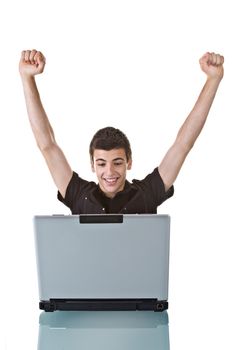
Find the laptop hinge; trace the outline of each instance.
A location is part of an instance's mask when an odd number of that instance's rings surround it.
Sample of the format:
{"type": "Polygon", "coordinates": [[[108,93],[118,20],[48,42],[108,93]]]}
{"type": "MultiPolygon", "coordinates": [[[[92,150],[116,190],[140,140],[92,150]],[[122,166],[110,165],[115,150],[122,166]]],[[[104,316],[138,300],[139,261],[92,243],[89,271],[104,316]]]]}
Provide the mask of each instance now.
{"type": "Polygon", "coordinates": [[[149,310],[157,312],[160,312],[168,309],[168,302],[163,300],[153,299],[51,299],[48,301],[40,301],[39,308],[47,312],[52,312],[56,310],[71,311],[128,311],[137,310],[142,311],[149,310]]]}

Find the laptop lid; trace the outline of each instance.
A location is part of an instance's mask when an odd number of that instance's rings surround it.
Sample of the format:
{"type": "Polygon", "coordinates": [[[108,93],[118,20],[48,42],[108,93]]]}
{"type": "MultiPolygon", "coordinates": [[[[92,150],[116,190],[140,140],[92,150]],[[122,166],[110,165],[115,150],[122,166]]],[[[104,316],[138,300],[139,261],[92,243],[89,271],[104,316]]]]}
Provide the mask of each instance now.
{"type": "Polygon", "coordinates": [[[155,299],[163,301],[168,299],[169,244],[170,228],[170,217],[166,215],[141,215],[85,215],[63,216],[34,216],[36,250],[38,271],[39,295],[41,301],[58,300],[69,300],[69,306],[73,309],[72,300],[86,301],[91,306],[91,301],[102,300],[114,301],[120,299],[123,309],[130,305],[130,300],[141,299],[146,300],[155,299]]]}

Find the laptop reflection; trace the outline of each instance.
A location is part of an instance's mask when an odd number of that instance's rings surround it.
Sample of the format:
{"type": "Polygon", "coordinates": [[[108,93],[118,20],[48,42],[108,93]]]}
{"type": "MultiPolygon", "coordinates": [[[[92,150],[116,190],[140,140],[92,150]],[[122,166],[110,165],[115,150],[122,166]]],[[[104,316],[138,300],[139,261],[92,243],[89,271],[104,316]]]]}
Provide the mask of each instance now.
{"type": "Polygon", "coordinates": [[[88,350],[92,349],[99,350],[117,350],[121,349],[134,350],[144,349],[151,350],[169,350],[169,340],[168,315],[166,311],[162,312],[144,311],[96,311],[58,311],[53,313],[41,312],[39,320],[38,350],[78,350],[88,350]]]}

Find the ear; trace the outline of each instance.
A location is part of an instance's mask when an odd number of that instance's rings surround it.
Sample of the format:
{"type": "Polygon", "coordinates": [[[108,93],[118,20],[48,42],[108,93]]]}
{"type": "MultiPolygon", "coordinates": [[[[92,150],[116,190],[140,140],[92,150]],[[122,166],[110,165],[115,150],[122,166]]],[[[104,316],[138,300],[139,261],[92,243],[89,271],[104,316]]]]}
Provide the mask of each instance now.
{"type": "Polygon", "coordinates": [[[130,170],[132,167],[132,159],[129,159],[128,163],[127,164],[127,170],[130,170]]]}

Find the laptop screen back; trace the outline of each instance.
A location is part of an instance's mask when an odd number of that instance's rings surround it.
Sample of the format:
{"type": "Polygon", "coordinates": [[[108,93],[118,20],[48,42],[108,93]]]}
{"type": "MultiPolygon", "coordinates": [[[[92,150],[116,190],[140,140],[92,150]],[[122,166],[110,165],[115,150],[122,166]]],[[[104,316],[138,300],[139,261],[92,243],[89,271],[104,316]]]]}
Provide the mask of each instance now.
{"type": "Polygon", "coordinates": [[[73,216],[35,216],[34,220],[38,275],[40,300],[56,299],[93,298],[117,299],[144,298],[157,298],[163,300],[168,300],[169,241],[170,231],[170,219],[168,215],[88,215],[82,216],[77,215],[73,216]]]}

